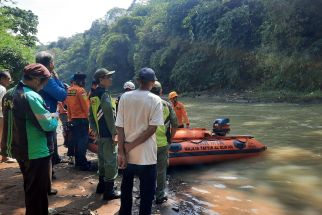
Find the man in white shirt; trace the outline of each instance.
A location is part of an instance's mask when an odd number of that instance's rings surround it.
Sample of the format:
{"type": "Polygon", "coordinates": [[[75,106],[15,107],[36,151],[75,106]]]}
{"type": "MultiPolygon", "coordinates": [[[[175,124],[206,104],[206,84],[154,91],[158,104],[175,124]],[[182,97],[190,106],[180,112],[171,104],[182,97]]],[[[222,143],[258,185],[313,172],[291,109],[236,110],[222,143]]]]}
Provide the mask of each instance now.
{"type": "Polygon", "coordinates": [[[130,215],[132,210],[132,200],[133,180],[135,175],[139,176],[140,184],[140,194],[141,198],[139,215],[147,215],[151,214],[151,209],[156,187],[156,177],[157,171],[156,167],[157,159],[157,146],[155,134],[157,127],[164,124],[162,106],[162,101],[159,97],[150,92],[156,80],[155,72],[149,68],[144,68],[140,70],[137,80],[140,86],[139,89],[123,94],[119,102],[116,123],[118,133],[119,149],[119,164],[120,168],[124,169],[121,190],[121,205],[119,215],[130,215]]]}
{"type": "MultiPolygon", "coordinates": [[[[11,80],[11,76],[9,72],[7,71],[2,71],[4,72],[0,72],[0,144],[2,140],[3,126],[3,121],[2,104],[2,99],[6,92],[6,88],[10,85],[11,80]]],[[[12,163],[16,161],[14,159],[3,156],[2,157],[1,162],[12,163]]]]}

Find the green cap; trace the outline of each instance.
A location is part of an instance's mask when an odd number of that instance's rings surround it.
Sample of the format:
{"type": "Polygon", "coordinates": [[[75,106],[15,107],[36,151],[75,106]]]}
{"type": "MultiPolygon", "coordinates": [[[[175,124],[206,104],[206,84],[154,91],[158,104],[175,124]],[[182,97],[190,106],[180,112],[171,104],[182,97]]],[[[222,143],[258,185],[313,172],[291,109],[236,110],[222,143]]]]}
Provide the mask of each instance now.
{"type": "Polygon", "coordinates": [[[107,76],[111,75],[115,73],[115,71],[110,71],[104,68],[101,68],[97,70],[94,75],[94,79],[97,81],[99,81],[99,79],[104,77],[107,76]]]}

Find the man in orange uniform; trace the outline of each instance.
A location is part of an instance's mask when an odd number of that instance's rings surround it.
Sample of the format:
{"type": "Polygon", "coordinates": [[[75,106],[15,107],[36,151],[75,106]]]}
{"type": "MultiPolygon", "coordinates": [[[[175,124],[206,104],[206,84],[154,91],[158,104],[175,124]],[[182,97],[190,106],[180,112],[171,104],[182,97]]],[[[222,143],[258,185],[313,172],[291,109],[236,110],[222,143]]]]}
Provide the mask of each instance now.
{"type": "Polygon", "coordinates": [[[85,84],[86,74],[76,73],[73,77],[74,84],[68,88],[68,93],[67,98],[65,102],[67,106],[68,116],[71,125],[71,138],[70,145],[72,149],[68,156],[72,156],[73,151],[75,154],[75,167],[77,167],[83,171],[87,171],[91,170],[91,164],[87,161],[86,157],[86,153],[88,145],[88,141],[89,123],[88,119],[89,109],[89,99],[88,101],[87,93],[84,88],[85,84]]]}
{"type": "Polygon", "coordinates": [[[172,104],[172,106],[175,111],[178,121],[178,128],[184,128],[184,123],[185,123],[187,128],[189,128],[190,124],[189,119],[187,115],[187,113],[184,106],[182,102],[177,101],[178,95],[175,91],[173,91],[169,93],[169,97],[168,97],[172,104]]]}

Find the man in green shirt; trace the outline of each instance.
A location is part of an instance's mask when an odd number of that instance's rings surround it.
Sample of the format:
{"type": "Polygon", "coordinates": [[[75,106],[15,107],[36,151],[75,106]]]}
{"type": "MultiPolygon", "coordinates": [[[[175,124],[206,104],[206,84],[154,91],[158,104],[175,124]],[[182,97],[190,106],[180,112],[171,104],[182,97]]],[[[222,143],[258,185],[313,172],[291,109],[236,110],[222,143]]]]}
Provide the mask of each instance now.
{"type": "MultiPolygon", "coordinates": [[[[171,104],[164,100],[162,100],[163,109],[164,125],[157,128],[156,133],[157,147],[158,145],[157,154],[157,179],[156,200],[156,204],[161,204],[167,201],[167,197],[165,192],[166,184],[166,175],[168,164],[168,154],[169,144],[171,144],[171,140],[175,133],[178,126],[177,118],[175,112],[172,107],[171,104]]],[[[156,80],[151,92],[159,96],[163,95],[162,94],[162,88],[161,84],[156,80]]]]}
{"type": "MultiPolygon", "coordinates": [[[[0,145],[1,147],[1,143],[3,128],[3,121],[2,104],[2,99],[4,96],[6,92],[6,88],[10,85],[11,81],[11,76],[9,72],[7,71],[1,71],[0,74],[0,145]]],[[[0,162],[10,163],[14,163],[15,161],[14,159],[3,156],[0,162]]]]}
{"type": "Polygon", "coordinates": [[[56,115],[47,110],[44,100],[38,93],[47,83],[51,75],[47,68],[40,64],[30,64],[23,69],[23,80],[18,83],[14,88],[9,90],[4,96],[2,106],[4,117],[4,130],[2,138],[2,143],[1,153],[6,156],[15,158],[18,162],[23,175],[25,196],[26,215],[48,215],[48,198],[47,194],[49,190],[50,176],[50,158],[55,148],[48,139],[56,129],[58,123],[56,115]]]}
{"type": "Polygon", "coordinates": [[[98,152],[99,178],[99,182],[96,191],[99,194],[103,193],[103,200],[110,200],[120,198],[120,193],[114,189],[114,181],[118,175],[117,152],[118,152],[117,145],[115,138],[116,134],[115,119],[115,109],[113,108],[112,101],[111,97],[107,89],[112,85],[112,74],[114,74],[114,71],[109,71],[103,68],[97,70],[94,75],[94,79],[99,83],[99,86],[91,92],[90,99],[91,104],[90,107],[90,123],[91,127],[97,136],[97,142],[99,147],[98,152]]]}

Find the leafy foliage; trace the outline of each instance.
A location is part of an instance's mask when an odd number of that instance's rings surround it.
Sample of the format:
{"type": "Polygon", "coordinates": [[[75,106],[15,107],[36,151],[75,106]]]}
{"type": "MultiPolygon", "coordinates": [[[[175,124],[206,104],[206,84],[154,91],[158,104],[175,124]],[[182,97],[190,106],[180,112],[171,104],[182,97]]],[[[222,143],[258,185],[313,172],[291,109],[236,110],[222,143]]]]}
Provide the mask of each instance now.
{"type": "Polygon", "coordinates": [[[122,82],[134,77],[136,71],[145,66],[152,67],[166,90],[191,91],[213,89],[231,89],[244,90],[253,88],[272,89],[283,89],[297,91],[313,91],[322,89],[322,0],[171,0],[151,0],[142,4],[134,0],[129,10],[115,9],[109,11],[103,19],[94,21],[91,28],[83,33],[69,38],[62,38],[46,47],[56,53],[58,70],[62,71],[62,76],[67,78],[73,73],[81,70],[91,75],[100,67],[116,70],[115,81],[115,88],[120,88],[122,82]]]}
{"type": "Polygon", "coordinates": [[[32,13],[32,11],[28,11],[21,9],[17,7],[12,7],[4,6],[1,11],[3,17],[4,15],[10,24],[10,29],[23,44],[30,47],[34,47],[36,44],[37,39],[35,35],[37,34],[38,30],[37,31],[38,21],[38,17],[32,13]]]}
{"type": "Polygon", "coordinates": [[[17,8],[18,7],[12,8],[4,5],[1,3],[9,1],[0,2],[0,66],[0,70],[4,69],[9,70],[12,74],[14,80],[20,79],[22,69],[28,63],[33,61],[35,48],[35,44],[38,39],[34,36],[37,32],[38,18],[31,11],[27,11],[17,8]]]}

